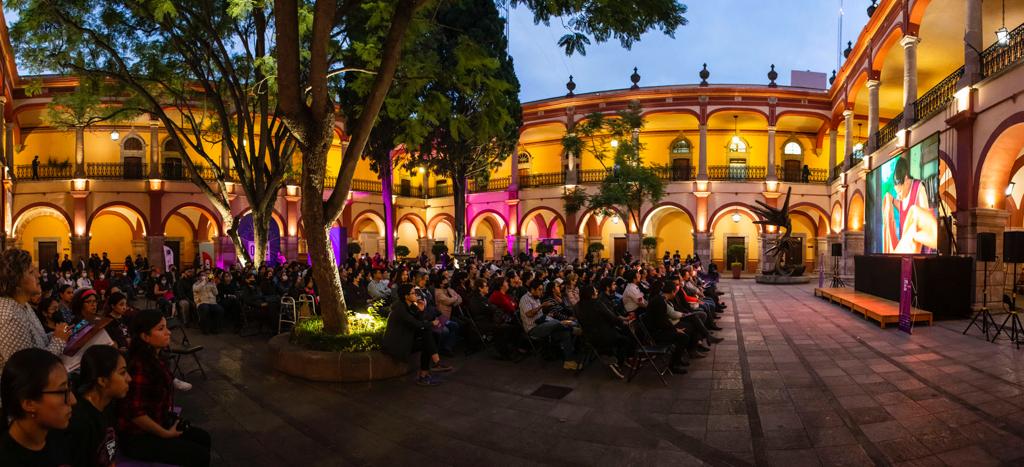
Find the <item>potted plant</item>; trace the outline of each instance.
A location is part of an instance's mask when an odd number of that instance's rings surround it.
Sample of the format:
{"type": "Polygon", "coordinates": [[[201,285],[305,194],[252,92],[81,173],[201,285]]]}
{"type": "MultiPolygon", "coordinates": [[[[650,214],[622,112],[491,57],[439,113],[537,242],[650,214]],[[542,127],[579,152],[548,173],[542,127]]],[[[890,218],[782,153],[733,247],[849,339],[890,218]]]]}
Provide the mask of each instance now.
{"type": "Polygon", "coordinates": [[[483,260],[484,252],[485,251],[483,245],[475,244],[471,246],[470,251],[472,253],[476,256],[478,260],[483,260]]]}
{"type": "Polygon", "coordinates": [[[410,249],[407,247],[403,245],[396,245],[395,248],[395,255],[400,258],[406,258],[410,253],[410,249]]]}
{"type": "Polygon", "coordinates": [[[552,253],[554,249],[549,243],[541,241],[537,243],[535,247],[534,252],[539,255],[542,256],[552,253]]]}
{"type": "Polygon", "coordinates": [[[603,243],[598,242],[594,242],[589,245],[587,251],[595,257],[595,259],[600,257],[601,253],[605,248],[603,243]]]}
{"type": "Polygon", "coordinates": [[[356,256],[360,254],[362,250],[361,249],[361,245],[357,242],[350,242],[347,246],[347,251],[350,256],[356,256]]]}
{"type": "Polygon", "coordinates": [[[649,261],[654,261],[653,255],[657,247],[657,238],[652,236],[647,236],[642,239],[642,248],[647,252],[647,256],[649,261]]]}
{"type": "Polygon", "coordinates": [[[441,255],[448,252],[448,248],[447,245],[441,242],[437,242],[432,246],[431,251],[435,258],[435,259],[439,259],[441,255]]]}
{"type": "Polygon", "coordinates": [[[733,245],[728,248],[726,259],[728,261],[732,261],[729,266],[732,272],[733,279],[738,279],[741,277],[741,273],[743,269],[743,265],[741,261],[744,256],[744,247],[740,245],[733,245]]]}

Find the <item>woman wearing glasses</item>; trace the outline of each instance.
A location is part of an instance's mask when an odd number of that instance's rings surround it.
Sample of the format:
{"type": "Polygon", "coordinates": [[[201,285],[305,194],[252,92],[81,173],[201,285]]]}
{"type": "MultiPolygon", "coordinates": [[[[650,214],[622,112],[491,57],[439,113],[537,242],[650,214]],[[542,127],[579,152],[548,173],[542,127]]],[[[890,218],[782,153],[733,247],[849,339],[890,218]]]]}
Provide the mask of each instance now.
{"type": "Polygon", "coordinates": [[[87,349],[95,345],[103,345],[112,346],[116,345],[105,328],[113,321],[109,318],[102,318],[98,316],[99,297],[95,290],[88,288],[76,291],[71,302],[72,311],[75,317],[75,321],[71,328],[71,336],[64,350],[62,359],[68,372],[77,372],[80,366],[83,353],[87,349]]]}
{"type": "Polygon", "coordinates": [[[10,249],[0,253],[0,371],[5,366],[5,362],[17,351],[28,348],[37,348],[44,349],[55,355],[61,355],[70,333],[68,325],[64,323],[57,323],[53,334],[47,334],[28,301],[32,296],[41,292],[37,267],[33,265],[31,256],[26,250],[10,249]]]}
{"type": "Polygon", "coordinates": [[[76,399],[69,386],[68,376],[60,360],[50,352],[35,347],[18,351],[8,359],[0,377],[0,400],[3,420],[10,420],[10,424],[0,435],[0,460],[4,466],[72,466],[67,456],[67,449],[63,442],[63,434],[58,431],[67,428],[76,399]]]}

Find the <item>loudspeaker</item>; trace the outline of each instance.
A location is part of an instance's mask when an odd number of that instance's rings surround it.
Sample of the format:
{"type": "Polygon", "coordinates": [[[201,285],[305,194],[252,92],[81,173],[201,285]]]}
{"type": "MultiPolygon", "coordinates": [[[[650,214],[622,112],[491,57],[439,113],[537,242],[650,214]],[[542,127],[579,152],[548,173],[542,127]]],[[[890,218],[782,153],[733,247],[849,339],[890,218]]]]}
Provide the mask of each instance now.
{"type": "MultiPolygon", "coordinates": [[[[995,245],[996,237],[994,233],[978,233],[977,238],[977,260],[990,262],[995,261],[996,246],[995,245]]],[[[1004,257],[1006,253],[1006,244],[1004,238],[1004,257]]]]}
{"type": "Polygon", "coordinates": [[[842,255],[842,244],[840,243],[835,243],[831,244],[831,255],[834,257],[841,257],[842,255]]]}
{"type": "MultiPolygon", "coordinates": [[[[1010,263],[1024,263],[1024,231],[1006,231],[1003,236],[1003,261],[1010,263]]],[[[979,234],[979,249],[980,247],[980,236],[983,234],[979,234]]]]}

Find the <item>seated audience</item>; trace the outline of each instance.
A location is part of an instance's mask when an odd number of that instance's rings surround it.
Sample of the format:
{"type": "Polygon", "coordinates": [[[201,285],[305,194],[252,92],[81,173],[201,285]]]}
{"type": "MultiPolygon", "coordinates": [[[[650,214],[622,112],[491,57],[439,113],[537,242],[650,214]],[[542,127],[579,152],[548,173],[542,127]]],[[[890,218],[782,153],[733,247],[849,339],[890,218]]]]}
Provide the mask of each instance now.
{"type": "Polygon", "coordinates": [[[67,428],[76,398],[69,384],[68,376],[60,360],[50,352],[36,348],[26,348],[16,352],[8,358],[0,377],[0,418],[6,422],[0,441],[0,466],[72,466],[64,435],[61,431],[67,428]]]}
{"type": "Polygon", "coordinates": [[[16,249],[9,249],[0,253],[0,371],[8,360],[19,350],[30,348],[44,349],[55,355],[61,355],[71,333],[68,324],[57,324],[53,334],[47,334],[29,302],[32,296],[41,293],[37,270],[28,251],[16,249]]]}
{"type": "Polygon", "coordinates": [[[66,432],[68,449],[74,465],[85,467],[100,467],[113,466],[117,451],[117,437],[113,426],[106,414],[106,410],[114,400],[122,399],[127,395],[131,379],[127,371],[126,362],[122,354],[112,347],[106,346],[93,346],[86,350],[82,358],[81,369],[77,390],[78,402],[73,408],[70,423],[66,432]]]}
{"type": "Polygon", "coordinates": [[[414,351],[420,351],[420,366],[417,376],[417,384],[423,386],[435,386],[441,382],[431,375],[431,371],[440,372],[451,371],[451,367],[441,363],[435,340],[431,331],[433,327],[439,325],[438,320],[425,320],[426,301],[418,289],[411,284],[403,284],[398,288],[401,300],[395,301],[389,314],[383,340],[383,351],[402,361],[407,360],[414,351]]]}

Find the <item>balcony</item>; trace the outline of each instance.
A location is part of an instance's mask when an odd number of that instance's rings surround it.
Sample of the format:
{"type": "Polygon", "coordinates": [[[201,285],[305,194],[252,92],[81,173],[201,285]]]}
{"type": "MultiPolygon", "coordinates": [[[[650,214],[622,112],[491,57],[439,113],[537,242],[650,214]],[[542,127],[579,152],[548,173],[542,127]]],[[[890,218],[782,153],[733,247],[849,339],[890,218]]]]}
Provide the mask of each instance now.
{"type": "Polygon", "coordinates": [[[780,181],[790,183],[828,184],[829,176],[829,169],[809,169],[810,172],[808,178],[804,180],[802,167],[797,169],[784,170],[782,166],[776,166],[776,173],[780,181]]]}
{"type": "Polygon", "coordinates": [[[683,181],[694,180],[696,177],[696,168],[687,166],[688,167],[655,167],[654,170],[660,180],[669,182],[676,181],[683,181]]]}
{"type": "Polygon", "coordinates": [[[494,192],[507,190],[510,184],[510,177],[502,177],[490,179],[485,183],[478,184],[475,180],[469,180],[467,189],[469,193],[494,192]]]}
{"type": "Polygon", "coordinates": [[[89,179],[121,179],[138,180],[148,178],[148,166],[142,163],[126,161],[121,163],[86,163],[86,173],[89,179]]]}
{"type": "Polygon", "coordinates": [[[530,188],[550,186],[559,186],[565,184],[565,172],[555,172],[553,173],[548,173],[528,174],[520,177],[520,186],[523,188],[530,188]]]}
{"type": "Polygon", "coordinates": [[[880,148],[894,139],[902,123],[903,115],[902,113],[898,114],[883,126],[876,134],[876,138],[877,146],[880,148]]]}
{"type": "Polygon", "coordinates": [[[33,177],[32,168],[31,164],[15,165],[15,177],[19,180],[30,180],[34,179],[45,180],[64,180],[71,179],[75,168],[69,164],[65,166],[61,165],[40,165],[38,171],[38,177],[33,177]]]}
{"type": "Polygon", "coordinates": [[[708,166],[708,173],[709,180],[716,181],[763,181],[766,177],[766,167],[762,166],[732,165],[721,165],[717,166],[708,166]]]}
{"type": "Polygon", "coordinates": [[[601,183],[612,171],[605,169],[587,169],[585,170],[580,170],[578,174],[578,179],[580,184],[601,183]]]}
{"type": "Polygon", "coordinates": [[[983,51],[981,55],[981,61],[982,75],[985,77],[990,77],[1019,62],[1024,58],[1024,23],[1009,32],[1009,43],[1005,46],[994,44],[983,51]]]}
{"type": "Polygon", "coordinates": [[[944,79],[914,102],[914,113],[915,121],[925,121],[944,109],[948,103],[952,100],[956,91],[956,85],[964,73],[964,67],[961,67],[955,71],[944,79]]]}
{"type": "MultiPolygon", "coordinates": [[[[378,194],[382,193],[382,184],[380,180],[352,179],[351,191],[358,191],[378,194]]],[[[336,184],[336,179],[330,178],[332,189],[336,184]]],[[[326,188],[327,183],[325,183],[326,188]]]]}

